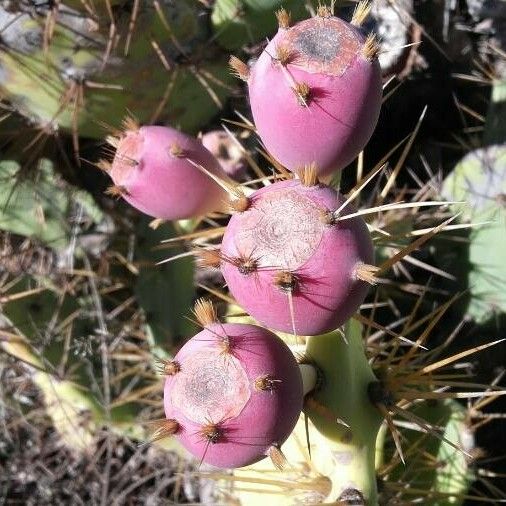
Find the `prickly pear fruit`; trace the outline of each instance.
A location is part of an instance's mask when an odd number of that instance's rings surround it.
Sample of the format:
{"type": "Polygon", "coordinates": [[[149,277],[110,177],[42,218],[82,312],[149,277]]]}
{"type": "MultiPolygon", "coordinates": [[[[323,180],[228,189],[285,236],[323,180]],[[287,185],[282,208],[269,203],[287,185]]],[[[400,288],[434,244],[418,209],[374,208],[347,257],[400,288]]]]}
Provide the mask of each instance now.
{"type": "Polygon", "coordinates": [[[346,199],[331,188],[320,184],[308,186],[297,180],[276,182],[250,195],[250,204],[247,210],[232,217],[226,229],[221,246],[221,269],[231,293],[242,307],[259,322],[275,330],[304,335],[317,335],[333,330],[350,318],[364,300],[368,289],[366,281],[374,282],[373,247],[365,222],[358,216],[346,219],[353,211],[349,204],[341,208],[346,199]]]}
{"type": "Polygon", "coordinates": [[[279,16],[280,28],[251,69],[234,59],[236,71],[248,84],[251,107],[256,128],[265,146],[276,159],[292,171],[311,163],[316,163],[319,175],[326,175],[342,169],[356,157],[371,137],[378,119],[382,94],[382,86],[380,69],[376,55],[377,50],[374,37],[365,38],[357,27],[331,15],[320,15],[300,22],[289,28],[286,14],[279,16]]]}
{"type": "Polygon", "coordinates": [[[193,217],[222,209],[228,195],[212,177],[227,178],[218,162],[198,140],[169,127],[157,126],[139,126],[129,120],[125,131],[118,137],[109,137],[108,142],[117,148],[112,164],[103,161],[102,166],[107,170],[115,185],[108,190],[111,195],[121,196],[134,207],[151,216],[171,220],[193,217]]]}
{"type": "Polygon", "coordinates": [[[282,340],[267,330],[253,325],[219,323],[209,303],[197,303],[197,314],[204,312],[204,329],[187,342],[165,368],[167,375],[164,391],[164,402],[167,429],[171,428],[175,435],[185,448],[202,461],[223,468],[233,468],[248,465],[269,456],[278,464],[283,457],[279,447],[293,430],[302,409],[303,395],[301,374],[293,354],[282,340]]]}
{"type": "Polygon", "coordinates": [[[217,130],[213,130],[206,133],[202,136],[202,143],[217,159],[220,163],[224,171],[231,177],[235,179],[243,179],[247,168],[247,161],[241,148],[225,131],[217,130]]]}

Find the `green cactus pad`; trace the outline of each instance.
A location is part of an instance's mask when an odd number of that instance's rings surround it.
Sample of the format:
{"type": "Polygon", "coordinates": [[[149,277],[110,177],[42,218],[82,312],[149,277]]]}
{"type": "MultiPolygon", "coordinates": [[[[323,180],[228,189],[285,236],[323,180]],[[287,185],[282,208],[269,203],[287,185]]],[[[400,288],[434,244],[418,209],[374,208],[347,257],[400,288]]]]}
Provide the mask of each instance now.
{"type": "Polygon", "coordinates": [[[466,313],[478,322],[483,322],[495,313],[506,311],[506,269],[502,253],[506,250],[506,145],[497,145],[475,150],[464,157],[457,165],[452,173],[445,179],[442,189],[443,198],[453,201],[465,201],[466,205],[456,207],[455,210],[461,212],[461,221],[485,222],[489,223],[471,230],[469,234],[469,261],[471,266],[468,281],[471,297],[466,313]]]}
{"type": "Polygon", "coordinates": [[[71,234],[70,218],[75,210],[75,204],[80,203],[91,221],[96,224],[102,222],[103,214],[87,192],[73,189],[54,174],[52,163],[46,159],[41,159],[39,163],[40,170],[37,172],[35,180],[24,180],[19,178],[19,165],[13,161],[0,161],[0,230],[6,231],[37,240],[45,245],[57,250],[67,247],[71,234]]]}
{"type": "Polygon", "coordinates": [[[277,30],[277,22],[274,12],[283,7],[290,12],[293,20],[301,19],[307,15],[304,2],[299,0],[216,0],[211,18],[215,36],[219,43],[228,50],[236,50],[247,44],[259,43],[265,36],[273,36],[277,30]]]}
{"type": "Polygon", "coordinates": [[[403,444],[404,448],[415,448],[410,453],[407,465],[400,463],[389,475],[389,481],[396,483],[406,483],[423,498],[423,504],[430,506],[436,506],[461,505],[475,477],[468,464],[467,457],[463,451],[471,452],[474,448],[474,438],[466,424],[466,410],[457,402],[450,399],[442,401],[433,401],[420,404],[413,409],[413,413],[437,428],[441,436],[465,450],[459,451],[445,442],[421,431],[405,429],[402,433],[405,439],[403,444]]]}
{"type": "Polygon", "coordinates": [[[172,350],[179,339],[192,335],[196,329],[189,318],[194,296],[193,270],[193,259],[189,257],[183,258],[160,265],[155,264],[182,251],[173,248],[165,250],[155,250],[162,240],[177,236],[173,225],[165,222],[154,230],[149,227],[149,219],[143,218],[137,228],[137,260],[141,266],[135,287],[135,292],[140,305],[145,312],[147,324],[154,341],[154,345],[163,350],[172,350]]]}
{"type": "Polygon", "coordinates": [[[203,52],[212,52],[206,43],[206,28],[195,1],[185,0],[173,5],[163,5],[163,20],[152,5],[142,5],[132,35],[127,58],[124,54],[130,19],[129,13],[120,11],[115,21],[119,41],[109,53],[109,22],[106,14],[102,23],[81,12],[62,7],[59,12],[53,35],[46,48],[43,41],[44,17],[32,17],[27,14],[16,15],[8,27],[8,39],[12,43],[0,46],[0,90],[19,112],[36,124],[75,133],[85,137],[102,138],[105,134],[104,124],[119,128],[124,117],[130,112],[142,123],[154,121],[169,121],[175,126],[187,131],[195,131],[214,116],[230,93],[233,79],[228,70],[226,55],[210,54],[207,58],[203,52]],[[33,34],[28,43],[20,44],[20,33],[33,34]],[[171,66],[170,70],[164,67],[153,43],[171,66]]]}

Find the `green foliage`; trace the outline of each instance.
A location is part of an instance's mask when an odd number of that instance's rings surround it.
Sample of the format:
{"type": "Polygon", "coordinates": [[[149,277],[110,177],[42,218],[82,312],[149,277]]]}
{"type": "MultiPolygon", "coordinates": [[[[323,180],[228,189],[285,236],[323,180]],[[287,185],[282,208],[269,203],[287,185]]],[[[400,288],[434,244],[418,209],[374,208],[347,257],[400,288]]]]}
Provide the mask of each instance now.
{"type": "Polygon", "coordinates": [[[442,401],[434,401],[418,404],[412,411],[431,425],[437,428],[441,437],[461,447],[462,451],[455,448],[446,442],[431,435],[420,431],[418,426],[411,430],[407,429],[403,431],[405,448],[418,448],[411,452],[406,464],[400,463],[391,473],[389,480],[394,482],[407,483],[411,489],[423,492],[425,505],[434,506],[461,505],[475,477],[468,465],[467,457],[463,451],[473,451],[474,441],[473,436],[466,424],[466,410],[456,401],[447,399],[442,401]]]}
{"type": "Polygon", "coordinates": [[[282,7],[291,13],[293,20],[301,19],[308,15],[303,0],[217,0],[215,4],[211,19],[217,40],[226,49],[233,50],[241,48],[243,45],[257,43],[267,36],[271,36],[277,31],[277,22],[274,12],[282,7]]]}
{"type": "Polygon", "coordinates": [[[227,67],[227,55],[210,54],[205,58],[207,32],[196,2],[186,0],[163,6],[161,17],[153,5],[142,4],[132,32],[127,57],[125,53],[130,26],[130,13],[126,10],[115,11],[115,40],[110,39],[110,22],[104,12],[101,19],[96,19],[82,9],[74,11],[61,6],[57,12],[52,37],[45,40],[45,17],[13,13],[7,30],[9,43],[0,49],[0,88],[5,96],[21,114],[42,125],[50,124],[55,128],[76,132],[81,136],[99,138],[104,136],[103,123],[119,128],[124,116],[130,111],[143,123],[155,120],[168,120],[175,126],[188,131],[195,131],[216,113],[230,93],[232,80],[227,67]],[[160,51],[170,68],[165,68],[160,58],[160,51]],[[27,38],[31,43],[17,42],[27,38]]]}
{"type": "Polygon", "coordinates": [[[103,214],[93,201],[90,195],[83,191],[72,189],[54,174],[52,163],[46,159],[41,159],[39,165],[40,169],[35,176],[35,180],[27,179],[20,179],[19,173],[20,167],[15,161],[0,161],[0,229],[9,232],[37,240],[54,249],[61,250],[68,245],[72,232],[72,219],[76,209],[76,204],[81,204],[91,224],[99,224],[103,218],[103,214]]]}
{"type": "Polygon", "coordinates": [[[443,197],[453,201],[465,201],[466,205],[456,207],[456,211],[461,211],[461,220],[477,223],[488,222],[487,224],[472,229],[469,234],[469,260],[471,268],[467,279],[471,296],[466,313],[478,322],[483,322],[494,313],[506,311],[506,293],[504,289],[506,282],[506,265],[502,254],[506,249],[506,146],[491,146],[473,151],[465,156],[457,165],[452,173],[445,179],[442,189],[443,197]]]}
{"type": "Polygon", "coordinates": [[[166,222],[155,229],[149,228],[149,218],[143,218],[138,225],[136,233],[137,245],[137,260],[141,265],[135,286],[135,292],[139,303],[145,312],[147,324],[154,341],[154,345],[162,350],[172,350],[180,339],[193,335],[196,326],[189,320],[194,295],[193,270],[193,259],[189,257],[179,259],[173,262],[168,262],[161,265],[155,265],[168,256],[167,251],[171,256],[182,252],[176,249],[160,250],[155,249],[164,239],[168,239],[177,235],[174,225],[166,222]]]}

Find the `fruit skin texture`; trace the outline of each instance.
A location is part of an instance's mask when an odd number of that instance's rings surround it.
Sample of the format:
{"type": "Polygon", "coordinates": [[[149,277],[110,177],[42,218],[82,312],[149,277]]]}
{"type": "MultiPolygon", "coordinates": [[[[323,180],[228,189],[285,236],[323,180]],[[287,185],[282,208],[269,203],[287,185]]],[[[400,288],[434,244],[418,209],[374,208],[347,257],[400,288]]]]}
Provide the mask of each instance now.
{"type": "MultiPolygon", "coordinates": [[[[221,269],[231,293],[242,307],[259,322],[268,327],[280,331],[305,335],[317,335],[333,330],[342,324],[355,313],[367,294],[368,284],[355,277],[355,269],[360,263],[371,264],[374,256],[372,242],[365,222],[359,217],[340,221],[332,225],[326,224],[322,218],[326,211],[335,211],[344,201],[344,197],[329,187],[322,185],[307,187],[296,180],[275,183],[252,194],[250,209],[232,217],[224,234],[221,249],[222,260],[221,269]],[[297,279],[295,289],[288,295],[276,282],[279,271],[287,271],[297,279]],[[237,257],[254,259],[258,269],[249,273],[240,273],[237,257]],[[293,325],[292,320],[289,296],[293,304],[293,325]]],[[[353,209],[348,205],[340,215],[352,214],[353,209]]]]}
{"type": "Polygon", "coordinates": [[[216,323],[208,326],[185,344],[173,359],[180,365],[180,372],[172,376],[167,376],[164,391],[164,406],[167,419],[176,419],[180,426],[176,436],[184,447],[197,458],[216,466],[224,468],[242,467],[263,459],[273,443],[282,444],[294,428],[302,409],[303,396],[301,376],[295,358],[284,342],[266,329],[248,324],[224,324],[216,323]],[[278,380],[271,391],[258,390],[255,386],[255,379],[267,374],[278,380]],[[213,423],[222,434],[215,443],[209,442],[202,434],[202,427],[213,423]],[[228,335],[230,354],[223,351],[220,339],[228,335]]]}
{"type": "Polygon", "coordinates": [[[381,71],[376,57],[371,60],[362,55],[364,38],[357,28],[336,17],[327,18],[315,17],[301,22],[288,29],[280,28],[252,68],[248,81],[250,103],[256,128],[265,146],[276,159],[292,171],[311,163],[316,163],[320,177],[342,169],[356,157],[371,137],[378,119],[382,96],[381,71]],[[306,83],[310,89],[306,104],[301,104],[293,88],[298,83],[306,83]],[[288,62],[284,66],[277,58],[280,48],[289,54],[288,62]]]}
{"type": "Polygon", "coordinates": [[[227,195],[216,182],[193,165],[186,158],[204,167],[209,171],[221,178],[226,177],[218,162],[206,148],[197,140],[170,127],[154,126],[143,126],[136,130],[127,130],[120,140],[109,174],[116,185],[123,188],[122,197],[134,207],[153,217],[171,220],[193,217],[222,209],[227,195]],[[171,154],[171,149],[181,149],[181,155],[171,154]]]}

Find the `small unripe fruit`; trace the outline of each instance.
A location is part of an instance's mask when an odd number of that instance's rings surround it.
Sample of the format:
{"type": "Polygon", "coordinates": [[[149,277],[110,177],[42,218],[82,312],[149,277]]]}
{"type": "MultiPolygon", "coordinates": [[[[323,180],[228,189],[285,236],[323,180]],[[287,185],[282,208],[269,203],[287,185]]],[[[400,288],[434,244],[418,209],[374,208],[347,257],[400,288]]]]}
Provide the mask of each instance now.
{"type": "Polygon", "coordinates": [[[343,168],[355,158],[371,137],[378,119],[382,96],[382,86],[380,69],[376,55],[376,44],[373,37],[365,38],[357,27],[331,15],[324,15],[304,20],[291,27],[281,26],[247,75],[243,69],[241,74],[248,83],[250,101],[254,120],[258,133],[269,152],[292,172],[310,163],[316,163],[320,175],[327,175],[343,168]]]}
{"type": "MultiPolygon", "coordinates": [[[[250,207],[244,212],[233,215],[224,234],[220,252],[222,272],[232,295],[248,314],[271,329],[303,335],[316,335],[333,330],[342,324],[356,312],[366,296],[368,286],[366,280],[373,281],[373,246],[366,224],[360,217],[340,219],[337,212],[346,199],[331,188],[320,184],[305,186],[299,179],[275,183],[259,190],[250,196],[250,207]]],[[[340,211],[343,216],[355,212],[349,204],[340,211]]]]}
{"type": "Polygon", "coordinates": [[[244,177],[247,167],[247,161],[241,148],[225,131],[217,130],[213,130],[202,135],[202,143],[216,158],[225,172],[234,179],[239,180],[244,177]]]}
{"type": "Polygon", "coordinates": [[[176,355],[175,360],[180,366],[180,371],[166,378],[164,393],[165,412],[167,419],[177,421],[179,429],[175,435],[185,448],[202,461],[223,468],[233,468],[252,464],[276,452],[292,431],[300,415],[303,401],[302,381],[297,362],[290,350],[280,338],[263,328],[245,324],[222,324],[217,322],[207,324],[203,330],[187,342],[176,355]]]}
{"type": "Polygon", "coordinates": [[[224,209],[224,203],[227,199],[227,194],[209,174],[222,178],[227,177],[216,159],[199,141],[170,127],[156,126],[147,126],[137,127],[130,121],[130,127],[117,138],[109,137],[108,141],[116,147],[115,157],[111,165],[105,167],[115,185],[108,192],[121,196],[134,207],[151,216],[169,220],[189,218],[224,209]]]}

